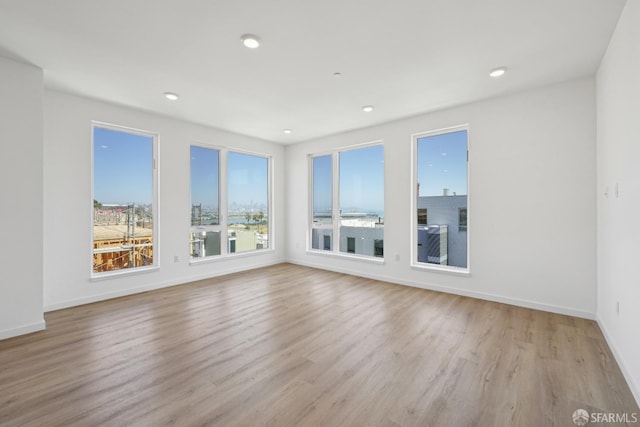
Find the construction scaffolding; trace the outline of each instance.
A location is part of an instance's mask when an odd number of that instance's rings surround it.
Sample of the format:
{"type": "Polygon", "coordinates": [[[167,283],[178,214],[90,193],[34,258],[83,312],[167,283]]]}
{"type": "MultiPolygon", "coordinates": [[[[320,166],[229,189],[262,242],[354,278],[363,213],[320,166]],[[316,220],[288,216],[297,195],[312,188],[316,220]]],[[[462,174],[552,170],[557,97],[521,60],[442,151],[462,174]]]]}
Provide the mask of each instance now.
{"type": "Polygon", "coordinates": [[[111,271],[137,267],[153,264],[153,223],[151,214],[147,212],[142,208],[134,203],[123,206],[94,207],[93,272],[111,271]]]}

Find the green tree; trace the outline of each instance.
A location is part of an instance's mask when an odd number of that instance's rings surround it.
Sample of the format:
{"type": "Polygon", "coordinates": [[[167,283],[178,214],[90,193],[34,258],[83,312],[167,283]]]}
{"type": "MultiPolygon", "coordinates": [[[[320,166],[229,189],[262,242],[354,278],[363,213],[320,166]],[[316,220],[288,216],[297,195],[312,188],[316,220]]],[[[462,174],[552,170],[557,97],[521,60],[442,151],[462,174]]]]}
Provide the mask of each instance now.
{"type": "Polygon", "coordinates": [[[261,225],[264,218],[264,213],[261,209],[255,216],[254,214],[254,219],[259,225],[258,231],[260,232],[260,225],[261,225]]]}

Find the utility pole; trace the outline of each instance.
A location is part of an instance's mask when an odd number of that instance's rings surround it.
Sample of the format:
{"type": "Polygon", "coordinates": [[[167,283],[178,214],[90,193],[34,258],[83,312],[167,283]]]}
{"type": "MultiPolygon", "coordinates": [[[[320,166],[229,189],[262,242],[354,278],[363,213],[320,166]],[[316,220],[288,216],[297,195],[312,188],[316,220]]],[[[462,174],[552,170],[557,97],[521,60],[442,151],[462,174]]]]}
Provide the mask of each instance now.
{"type": "Polygon", "coordinates": [[[126,238],[128,243],[131,245],[130,254],[130,258],[131,268],[136,266],[135,254],[136,256],[135,249],[135,203],[127,204],[127,216],[126,214],[127,222],[127,234],[126,238]]]}

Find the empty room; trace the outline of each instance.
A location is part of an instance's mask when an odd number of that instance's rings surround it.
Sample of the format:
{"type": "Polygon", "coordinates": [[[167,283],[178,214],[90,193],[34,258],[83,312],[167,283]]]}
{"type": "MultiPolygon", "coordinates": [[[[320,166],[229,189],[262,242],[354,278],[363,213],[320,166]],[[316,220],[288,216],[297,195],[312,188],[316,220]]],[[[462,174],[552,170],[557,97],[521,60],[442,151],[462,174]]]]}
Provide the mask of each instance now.
{"type": "Polygon", "coordinates": [[[640,425],[640,284],[636,270],[640,231],[632,224],[640,205],[640,128],[634,124],[640,117],[640,3],[633,0],[549,0],[259,1],[158,1],[0,0],[0,220],[4,227],[0,248],[0,426],[629,426],[640,425]]]}

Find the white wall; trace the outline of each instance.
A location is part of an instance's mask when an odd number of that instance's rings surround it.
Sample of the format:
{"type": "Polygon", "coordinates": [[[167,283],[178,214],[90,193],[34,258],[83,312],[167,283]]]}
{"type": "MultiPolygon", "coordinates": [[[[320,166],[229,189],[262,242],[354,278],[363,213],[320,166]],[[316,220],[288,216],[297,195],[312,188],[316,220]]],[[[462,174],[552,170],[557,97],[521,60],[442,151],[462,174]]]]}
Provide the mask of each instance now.
{"type": "Polygon", "coordinates": [[[640,208],[640,128],[638,124],[640,117],[640,3],[631,0],[626,5],[608,49],[597,74],[597,159],[598,181],[597,189],[598,209],[598,320],[640,405],[640,322],[640,279],[636,270],[640,248],[640,230],[638,223],[640,208]],[[615,307],[618,301],[620,305],[619,315],[615,307]],[[619,189],[618,197],[614,192],[617,184],[619,189]],[[607,198],[604,194],[608,187],[609,193],[607,198]]]}
{"type": "Polygon", "coordinates": [[[43,308],[43,273],[42,266],[43,254],[41,240],[43,225],[43,185],[42,181],[43,141],[42,114],[43,75],[40,69],[0,57],[0,223],[3,227],[0,243],[0,339],[44,329],[43,308]]]}
{"type": "Polygon", "coordinates": [[[578,80],[316,140],[287,147],[287,257],[291,262],[362,275],[393,282],[463,294],[594,319],[596,308],[596,198],[593,190],[596,184],[595,153],[595,82],[592,77],[578,80]],[[385,141],[385,261],[382,265],[306,252],[308,219],[309,177],[307,154],[380,139],[385,141]],[[411,134],[469,123],[470,165],[469,209],[470,257],[470,276],[411,269],[410,264],[410,198],[415,192],[410,173],[411,134]]]}
{"type": "Polygon", "coordinates": [[[123,107],[53,91],[46,91],[44,99],[44,162],[44,252],[44,302],[46,311],[136,292],[281,262],[284,257],[284,148],[280,145],[188,123],[123,107]],[[95,281],[90,281],[91,259],[91,120],[151,131],[159,134],[159,175],[160,185],[159,242],[160,270],[95,281]],[[275,250],[252,255],[189,266],[190,197],[189,146],[195,141],[257,152],[273,156],[275,197],[272,213],[275,220],[275,250]],[[174,263],[174,255],[180,256],[180,263],[174,263]]]}

